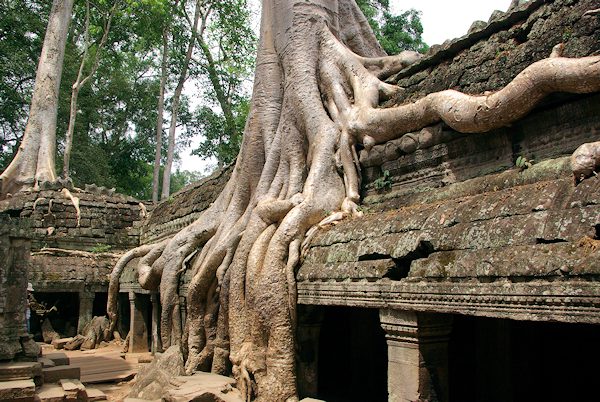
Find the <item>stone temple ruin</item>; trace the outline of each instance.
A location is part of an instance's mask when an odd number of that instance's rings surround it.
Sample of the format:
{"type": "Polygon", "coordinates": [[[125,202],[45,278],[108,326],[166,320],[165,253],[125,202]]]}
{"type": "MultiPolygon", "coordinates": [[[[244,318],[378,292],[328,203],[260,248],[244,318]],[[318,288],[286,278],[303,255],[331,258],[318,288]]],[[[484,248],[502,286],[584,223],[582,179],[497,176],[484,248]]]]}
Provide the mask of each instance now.
{"type": "MultiPolygon", "coordinates": [[[[600,94],[570,95],[560,93],[549,96],[526,117],[509,126],[488,133],[460,134],[441,124],[361,152],[363,218],[346,220],[318,232],[297,272],[298,313],[297,346],[299,396],[334,401],[556,401],[597,399],[593,386],[597,372],[584,363],[600,360],[600,180],[594,176],[575,185],[568,157],[583,143],[598,141],[600,134],[600,94]]],[[[155,207],[93,186],[66,192],[59,186],[16,196],[0,203],[0,360],[35,358],[38,348],[27,334],[24,314],[27,282],[32,282],[37,300],[58,308],[48,319],[60,336],[74,336],[94,317],[106,314],[108,277],[119,256],[131,248],[169,237],[191,222],[216,198],[232,171],[229,167],[192,185],[155,207]]],[[[392,103],[406,102],[448,88],[476,94],[500,89],[532,62],[548,57],[557,44],[564,43],[564,57],[583,57],[600,52],[600,17],[585,12],[600,7],[596,0],[532,0],[503,13],[495,13],[488,23],[476,22],[468,35],[432,48],[425,58],[394,76],[391,82],[406,89],[392,103]]],[[[134,261],[127,266],[120,280],[118,332],[129,337],[129,352],[162,350],[158,336],[159,298],[138,285],[134,261]]],[[[181,273],[179,290],[181,319],[185,322],[188,272],[181,273]]],[[[41,323],[34,319],[30,330],[40,341],[41,323]]]]}

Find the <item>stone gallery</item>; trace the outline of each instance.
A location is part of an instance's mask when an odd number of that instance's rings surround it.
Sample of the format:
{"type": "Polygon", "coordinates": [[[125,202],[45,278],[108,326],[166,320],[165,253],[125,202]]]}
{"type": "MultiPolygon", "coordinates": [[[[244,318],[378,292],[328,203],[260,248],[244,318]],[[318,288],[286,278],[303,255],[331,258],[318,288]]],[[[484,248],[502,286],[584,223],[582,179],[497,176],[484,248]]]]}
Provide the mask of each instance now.
{"type": "Polygon", "coordinates": [[[423,401],[484,402],[597,400],[596,371],[587,363],[600,360],[600,159],[600,6],[597,0],[516,0],[507,12],[495,12],[488,22],[476,21],[467,35],[432,47],[423,57],[408,53],[386,58],[374,43],[353,1],[270,1],[263,1],[263,20],[252,109],[237,162],[187,187],[156,207],[93,185],[79,190],[62,181],[40,183],[39,188],[18,192],[0,202],[0,360],[33,361],[49,328],[60,338],[77,336],[92,349],[116,335],[126,340],[128,353],[155,352],[152,369],[140,371],[130,397],[172,400],[228,400],[423,401]],[[193,396],[173,396],[159,371],[200,379],[207,371],[234,379],[223,382],[221,392],[200,390],[193,396]],[[29,334],[25,313],[28,282],[43,313],[31,313],[29,334]],[[290,12],[282,18],[272,11],[281,6],[290,12]],[[264,110],[281,112],[277,119],[264,110]]]}

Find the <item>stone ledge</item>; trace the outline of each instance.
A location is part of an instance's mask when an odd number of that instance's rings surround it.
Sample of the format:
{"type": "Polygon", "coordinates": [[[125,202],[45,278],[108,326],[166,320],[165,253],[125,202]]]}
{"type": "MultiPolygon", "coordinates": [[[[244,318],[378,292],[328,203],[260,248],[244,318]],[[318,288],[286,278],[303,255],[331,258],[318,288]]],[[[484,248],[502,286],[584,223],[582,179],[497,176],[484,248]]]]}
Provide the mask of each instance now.
{"type": "Polygon", "coordinates": [[[298,283],[298,303],[306,305],[333,305],[353,307],[382,308],[417,311],[480,316],[518,320],[543,321],[554,321],[572,323],[600,324],[600,283],[591,283],[572,281],[559,281],[550,283],[542,281],[533,281],[525,283],[515,283],[506,279],[488,283],[480,283],[475,281],[457,282],[426,282],[410,283],[402,281],[396,282],[384,279],[379,281],[370,282],[366,281],[318,281],[298,283]]]}

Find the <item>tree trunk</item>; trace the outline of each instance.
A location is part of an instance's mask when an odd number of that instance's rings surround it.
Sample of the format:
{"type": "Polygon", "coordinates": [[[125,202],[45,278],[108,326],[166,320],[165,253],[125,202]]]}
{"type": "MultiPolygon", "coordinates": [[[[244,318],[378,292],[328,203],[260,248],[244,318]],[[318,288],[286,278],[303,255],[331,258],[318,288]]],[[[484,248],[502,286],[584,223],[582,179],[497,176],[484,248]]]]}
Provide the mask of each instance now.
{"type": "Polygon", "coordinates": [[[63,159],[63,178],[69,179],[70,160],[77,113],[78,94],[81,89],[94,75],[99,65],[101,52],[108,38],[114,14],[119,3],[115,3],[111,9],[103,28],[104,30],[103,35],[97,47],[91,69],[88,75],[83,78],[83,71],[86,63],[90,45],[89,30],[90,9],[88,0],[86,4],[86,17],[84,38],[84,50],[76,79],[72,86],[72,91],[69,120],[67,132],[65,138],[65,149],[63,159]]]}
{"type": "Polygon", "coordinates": [[[173,160],[174,156],[175,138],[178,116],[179,105],[182,91],[186,80],[189,66],[195,45],[199,21],[201,14],[201,1],[196,1],[194,18],[191,30],[191,35],[179,79],[172,100],[171,120],[169,130],[167,157],[163,173],[163,179],[161,196],[161,200],[168,199],[170,192],[170,179],[173,160]]]}
{"type": "Polygon", "coordinates": [[[66,43],[73,4],[73,0],[54,0],[38,66],[29,117],[21,145],[12,162],[0,176],[0,197],[5,198],[8,194],[35,189],[43,182],[56,180],[55,163],[56,133],[58,98],[66,43]]]}
{"type": "Polygon", "coordinates": [[[152,199],[154,204],[158,203],[159,183],[159,178],[161,161],[162,143],[162,136],[164,112],[164,106],[165,90],[168,74],[168,45],[169,29],[164,27],[162,38],[163,38],[163,47],[161,67],[161,76],[158,103],[158,107],[156,133],[156,148],[153,174],[152,199]]]}
{"type": "MultiPolygon", "coordinates": [[[[494,97],[470,97],[447,91],[431,95],[413,104],[384,108],[379,105],[399,88],[380,81],[418,59],[414,51],[386,58],[354,0],[263,0],[261,30],[252,101],[241,150],[230,180],[214,203],[193,223],[165,242],[158,244],[145,254],[138,267],[140,285],[147,289],[159,289],[161,300],[161,336],[164,347],[181,342],[187,354],[186,370],[190,373],[197,369],[235,375],[240,390],[248,401],[297,401],[295,370],[296,283],[294,270],[301,258],[301,251],[319,226],[351,214],[358,215],[360,176],[356,145],[370,146],[449,117],[447,108],[452,107],[452,121],[460,121],[458,129],[486,131],[507,123],[518,107],[520,116],[548,91],[592,92],[600,90],[600,56],[574,60],[552,59],[525,70],[526,85],[521,76],[494,97]],[[181,329],[178,312],[179,275],[185,269],[191,270],[192,278],[188,288],[186,326],[181,329]],[[534,94],[533,100],[525,99],[524,89],[534,94]],[[327,211],[339,211],[326,220],[327,211]]],[[[112,275],[111,285],[118,280],[118,275],[112,275]]]]}

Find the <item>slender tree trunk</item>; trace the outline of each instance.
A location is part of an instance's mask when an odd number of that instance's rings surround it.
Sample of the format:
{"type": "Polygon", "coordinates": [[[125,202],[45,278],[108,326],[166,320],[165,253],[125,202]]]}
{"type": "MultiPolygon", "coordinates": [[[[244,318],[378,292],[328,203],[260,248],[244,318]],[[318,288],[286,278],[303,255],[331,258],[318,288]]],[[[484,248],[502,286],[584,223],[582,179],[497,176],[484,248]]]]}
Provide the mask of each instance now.
{"type": "Polygon", "coordinates": [[[178,82],[172,100],[171,120],[169,130],[167,157],[163,173],[163,179],[161,196],[161,200],[168,199],[170,192],[170,179],[175,147],[175,137],[177,125],[180,100],[182,91],[187,78],[187,74],[195,45],[199,21],[201,16],[201,1],[196,1],[193,24],[186,54],[178,82]]]}
{"type": "Polygon", "coordinates": [[[73,0],[54,0],[50,14],[46,33],[38,66],[28,122],[19,149],[12,162],[0,176],[0,198],[17,192],[36,189],[40,183],[48,181],[56,181],[55,160],[57,112],[59,91],[66,43],[73,4],[73,0]]]}
{"type": "Polygon", "coordinates": [[[163,41],[163,47],[161,67],[161,76],[159,94],[156,133],[156,145],[154,167],[153,173],[152,198],[154,204],[158,203],[159,183],[159,178],[161,161],[162,145],[162,136],[164,113],[164,108],[165,90],[168,74],[168,49],[169,29],[165,28],[162,35],[163,41]]]}
{"type": "Polygon", "coordinates": [[[89,1],[86,4],[86,18],[84,38],[84,49],[77,77],[72,86],[72,93],[70,107],[70,115],[68,127],[66,135],[66,141],[63,159],[63,178],[69,179],[70,159],[72,149],[74,132],[76,120],[78,95],[81,89],[94,75],[98,67],[100,60],[101,52],[106,43],[111,26],[112,21],[118,2],[113,5],[105,23],[103,35],[98,45],[94,58],[91,69],[88,75],[83,78],[83,71],[86,63],[90,45],[89,30],[89,20],[90,16],[89,1]]]}

